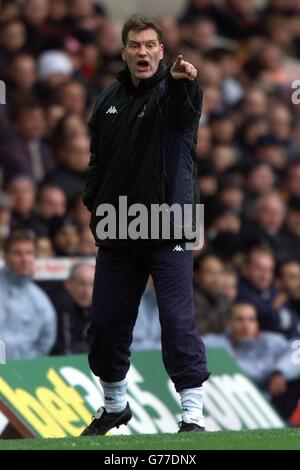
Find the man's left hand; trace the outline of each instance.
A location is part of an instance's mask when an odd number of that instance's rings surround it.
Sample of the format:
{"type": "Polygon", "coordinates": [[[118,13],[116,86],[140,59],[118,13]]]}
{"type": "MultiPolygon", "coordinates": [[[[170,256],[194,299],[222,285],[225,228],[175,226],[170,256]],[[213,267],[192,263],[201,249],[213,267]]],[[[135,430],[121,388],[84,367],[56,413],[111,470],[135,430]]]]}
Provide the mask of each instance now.
{"type": "Polygon", "coordinates": [[[193,65],[188,62],[183,60],[183,56],[179,55],[176,60],[172,66],[170,71],[171,75],[175,80],[182,79],[187,79],[194,80],[197,76],[197,70],[193,65]]]}

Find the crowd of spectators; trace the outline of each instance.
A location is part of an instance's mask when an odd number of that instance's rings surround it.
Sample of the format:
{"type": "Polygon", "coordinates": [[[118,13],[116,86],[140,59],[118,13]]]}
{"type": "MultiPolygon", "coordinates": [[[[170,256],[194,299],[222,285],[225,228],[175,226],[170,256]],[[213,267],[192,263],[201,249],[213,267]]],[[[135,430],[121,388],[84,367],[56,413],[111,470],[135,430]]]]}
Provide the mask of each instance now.
{"type": "MultiPolygon", "coordinates": [[[[268,0],[260,2],[249,0],[187,0],[184,9],[178,17],[171,14],[157,19],[163,30],[166,61],[170,63],[180,54],[197,67],[199,82],[204,92],[202,115],[199,125],[197,150],[200,197],[205,209],[205,246],[201,253],[195,253],[194,284],[196,323],[209,344],[222,344],[237,358],[242,368],[263,389],[273,396],[273,402],[284,418],[291,421],[292,407],[282,407],[282,402],[296,403],[300,396],[299,384],[282,358],[292,341],[300,337],[300,94],[295,87],[300,77],[300,0],[268,0]],[[285,385],[291,379],[295,401],[285,385]],[[251,327],[238,330],[242,321],[251,327]]],[[[10,252],[15,244],[24,245],[16,252],[21,261],[23,246],[32,244],[20,230],[34,234],[37,258],[96,256],[97,250],[89,226],[89,214],[81,199],[89,158],[89,131],[87,122],[97,96],[123,66],[120,54],[121,41],[119,29],[115,26],[101,2],[90,0],[2,0],[1,5],[0,34],[0,77],[6,84],[7,104],[0,107],[0,250],[5,260],[11,259],[10,252]],[[19,234],[13,244],[7,243],[15,232],[19,234]]],[[[63,295],[58,297],[51,288],[44,289],[55,307],[57,328],[56,339],[47,333],[48,347],[41,341],[51,315],[51,304],[39,329],[24,329],[35,340],[41,335],[36,353],[30,347],[23,353],[17,350],[10,357],[26,357],[50,353],[63,354],[87,351],[85,335],[88,323],[88,308],[91,301],[93,271],[84,261],[76,265],[63,287],[63,295]]],[[[150,281],[142,301],[134,343],[135,349],[158,348],[160,335],[155,295],[150,281]]],[[[8,263],[0,278],[0,290],[5,298],[10,279],[18,296],[24,295],[24,288],[29,289],[48,306],[47,299],[31,284],[21,285],[15,267],[8,263]]],[[[34,322],[35,307],[29,307],[20,322],[34,322]]],[[[1,294],[0,307],[0,325],[5,307],[1,294]]],[[[7,328],[7,339],[15,327],[13,322],[7,328]]],[[[13,316],[17,303],[8,307],[13,316]]]]}

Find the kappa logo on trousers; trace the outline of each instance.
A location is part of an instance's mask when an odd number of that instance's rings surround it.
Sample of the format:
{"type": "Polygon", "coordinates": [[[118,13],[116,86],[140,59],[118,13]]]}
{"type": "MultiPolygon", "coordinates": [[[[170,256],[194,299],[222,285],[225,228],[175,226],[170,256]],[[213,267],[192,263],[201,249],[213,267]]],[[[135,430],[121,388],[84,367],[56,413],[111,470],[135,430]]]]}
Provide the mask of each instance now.
{"type": "Polygon", "coordinates": [[[180,245],[176,245],[173,250],[174,251],[181,252],[179,251],[184,251],[184,250],[180,245]]]}

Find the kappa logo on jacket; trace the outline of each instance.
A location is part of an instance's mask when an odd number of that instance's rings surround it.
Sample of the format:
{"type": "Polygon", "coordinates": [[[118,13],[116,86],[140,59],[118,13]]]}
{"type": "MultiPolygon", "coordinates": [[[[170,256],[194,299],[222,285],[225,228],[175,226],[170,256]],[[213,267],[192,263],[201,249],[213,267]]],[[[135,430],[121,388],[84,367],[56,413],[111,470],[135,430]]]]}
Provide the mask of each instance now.
{"type": "Polygon", "coordinates": [[[118,113],[118,112],[115,106],[110,106],[108,110],[107,110],[105,114],[114,114],[118,113]]]}
{"type": "Polygon", "coordinates": [[[180,245],[176,245],[173,250],[173,251],[182,252],[180,251],[185,251],[180,245]]]}

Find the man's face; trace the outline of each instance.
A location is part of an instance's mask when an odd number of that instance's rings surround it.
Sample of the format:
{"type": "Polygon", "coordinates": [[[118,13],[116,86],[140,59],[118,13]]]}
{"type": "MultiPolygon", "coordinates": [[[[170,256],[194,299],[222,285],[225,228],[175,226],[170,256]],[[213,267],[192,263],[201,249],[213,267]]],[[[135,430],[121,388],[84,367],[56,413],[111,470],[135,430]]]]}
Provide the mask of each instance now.
{"type": "Polygon", "coordinates": [[[300,263],[292,261],[285,264],[281,270],[280,283],[283,290],[293,299],[300,300],[300,263]]]}
{"type": "Polygon", "coordinates": [[[230,332],[234,341],[236,342],[244,340],[249,340],[254,339],[257,335],[259,330],[256,311],[254,307],[251,305],[244,304],[246,305],[236,305],[233,310],[232,315],[230,326],[230,332]]]}
{"type": "Polygon", "coordinates": [[[91,266],[80,266],[77,270],[72,279],[70,279],[65,282],[65,286],[67,290],[71,296],[80,307],[86,308],[90,306],[92,302],[92,297],[94,277],[94,268],[91,266]]]}
{"type": "Polygon", "coordinates": [[[228,299],[233,303],[237,295],[237,286],[238,280],[236,275],[225,270],[222,274],[221,289],[221,293],[228,299]]]}
{"type": "Polygon", "coordinates": [[[298,210],[291,209],[288,211],[286,223],[287,228],[294,236],[299,237],[300,237],[300,211],[298,210]]]}
{"type": "Polygon", "coordinates": [[[298,196],[300,193],[300,165],[294,165],[289,172],[288,177],[287,184],[287,188],[288,192],[294,195],[298,196]]]}
{"type": "Polygon", "coordinates": [[[87,136],[77,137],[72,139],[67,147],[64,152],[64,161],[68,167],[76,172],[84,172],[87,168],[89,161],[89,140],[87,136]]]}
{"type": "Polygon", "coordinates": [[[157,70],[161,59],[163,58],[163,45],[159,43],[158,36],[155,30],[149,28],[142,31],[137,31],[133,30],[129,31],[126,46],[122,48],[122,58],[127,64],[132,76],[133,84],[138,87],[140,80],[149,78],[153,76],[157,70]]]}
{"type": "Polygon", "coordinates": [[[35,250],[34,243],[30,241],[20,241],[13,244],[5,255],[5,259],[6,263],[11,269],[13,271],[20,276],[29,277],[33,275],[34,270],[35,250]]]}
{"type": "Polygon", "coordinates": [[[249,263],[245,270],[245,276],[258,290],[263,291],[267,289],[271,286],[273,280],[274,268],[274,261],[271,255],[266,253],[258,252],[253,252],[250,259],[249,263]]]}
{"type": "Polygon", "coordinates": [[[266,199],[263,205],[257,212],[257,221],[263,228],[272,233],[278,232],[282,226],[285,216],[285,210],[284,206],[280,200],[276,197],[271,196],[266,199]]]}
{"type": "Polygon", "coordinates": [[[70,83],[63,87],[60,94],[60,100],[65,109],[70,113],[81,114],[84,112],[85,104],[85,89],[81,84],[77,83],[70,83]]]}
{"type": "Polygon", "coordinates": [[[79,245],[79,235],[76,226],[72,225],[67,225],[60,228],[55,235],[54,239],[55,245],[57,248],[69,255],[74,255],[78,251],[79,245]]]}
{"type": "Polygon", "coordinates": [[[217,257],[210,256],[204,260],[198,273],[198,283],[200,287],[212,295],[219,294],[220,292],[223,271],[224,267],[221,261],[217,257]]]}
{"type": "Polygon", "coordinates": [[[13,201],[13,205],[15,210],[20,213],[25,215],[29,213],[33,208],[35,200],[35,191],[33,186],[31,182],[25,178],[21,178],[14,180],[11,185],[9,191],[11,197],[13,201]]]}
{"type": "Polygon", "coordinates": [[[49,219],[54,216],[64,216],[66,209],[66,198],[64,192],[59,188],[45,188],[42,193],[38,205],[38,209],[41,214],[45,219],[49,219]]]}
{"type": "Polygon", "coordinates": [[[15,123],[15,127],[17,131],[20,135],[25,141],[29,141],[41,138],[45,134],[46,125],[45,116],[43,110],[40,108],[33,108],[31,109],[27,109],[23,111],[15,123]]]}

